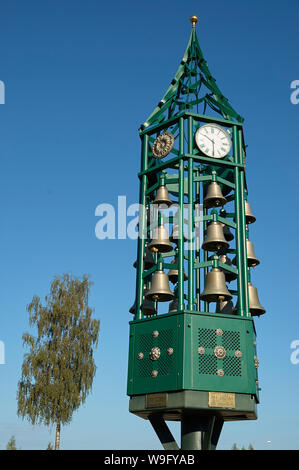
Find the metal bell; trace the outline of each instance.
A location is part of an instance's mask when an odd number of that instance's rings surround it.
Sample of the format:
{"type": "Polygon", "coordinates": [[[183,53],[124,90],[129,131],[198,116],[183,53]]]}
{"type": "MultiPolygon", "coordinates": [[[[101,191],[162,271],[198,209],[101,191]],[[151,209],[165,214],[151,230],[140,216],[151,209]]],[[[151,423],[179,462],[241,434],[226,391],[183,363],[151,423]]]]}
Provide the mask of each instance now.
{"type": "Polygon", "coordinates": [[[254,251],[254,247],[252,242],[247,239],[246,243],[247,245],[247,256],[248,266],[250,267],[254,267],[261,263],[260,262],[258,258],[256,256],[254,251]]]}
{"type": "Polygon", "coordinates": [[[178,297],[176,294],[174,298],[171,303],[170,301],[168,313],[172,313],[177,311],[178,309],[178,297]]]}
{"type": "Polygon", "coordinates": [[[154,229],[153,238],[148,247],[152,252],[162,252],[160,253],[168,252],[173,250],[173,248],[169,240],[169,237],[167,229],[162,225],[160,225],[154,229]]]}
{"type": "Polygon", "coordinates": [[[225,301],[219,300],[216,304],[215,313],[232,314],[234,314],[234,306],[232,300],[225,301]]]}
{"type": "Polygon", "coordinates": [[[156,193],[156,196],[154,201],[152,202],[157,205],[164,204],[168,206],[169,206],[173,203],[172,202],[169,198],[169,194],[167,189],[166,186],[163,185],[159,187],[156,193]]]}
{"type": "MultiPolygon", "coordinates": [[[[247,261],[248,267],[254,267],[260,264],[260,262],[258,258],[256,257],[254,249],[253,243],[247,239],[246,241],[247,255],[247,261]]],[[[235,266],[237,264],[236,259],[236,257],[233,258],[232,262],[235,266]]]]}
{"type": "Polygon", "coordinates": [[[201,248],[207,251],[218,251],[223,249],[227,249],[229,247],[229,243],[226,240],[224,236],[222,224],[219,222],[211,222],[207,227],[206,239],[204,241],[201,248]]]}
{"type": "MultiPolygon", "coordinates": [[[[157,311],[155,307],[154,302],[146,298],[145,297],[145,296],[148,291],[145,285],[144,287],[144,293],[142,307],[142,311],[145,316],[156,315],[157,313],[157,311]]],[[[136,310],[136,298],[135,301],[132,307],[130,308],[129,312],[133,314],[135,314],[136,310]]]]}
{"type": "Polygon", "coordinates": [[[225,197],[223,195],[220,187],[218,183],[216,182],[211,182],[208,187],[207,190],[206,195],[203,201],[204,207],[208,208],[215,207],[223,206],[227,201],[225,197]]]}
{"type": "MultiPolygon", "coordinates": [[[[151,251],[149,250],[148,246],[145,246],[144,261],[144,268],[147,270],[154,266],[155,264],[155,262],[151,251]]],[[[137,268],[137,260],[136,260],[133,265],[134,268],[137,268]]]]}
{"type": "Polygon", "coordinates": [[[164,302],[172,300],[174,298],[174,294],[170,291],[169,284],[169,279],[167,274],[165,274],[163,270],[159,270],[154,273],[152,278],[151,287],[145,296],[147,299],[160,302],[164,302]]]}
{"type": "MultiPolygon", "coordinates": [[[[177,269],[171,269],[170,271],[169,269],[168,275],[170,282],[174,284],[178,282],[178,278],[179,272],[177,269]]],[[[178,264],[178,256],[176,256],[174,260],[170,263],[173,264],[178,264]]],[[[188,280],[188,277],[184,271],[184,281],[188,280]]]]}
{"type": "Polygon", "coordinates": [[[266,311],[262,305],[260,303],[256,287],[253,286],[251,282],[249,282],[248,285],[249,305],[249,309],[252,316],[259,316],[265,313],[266,313],[266,311]]]}
{"type": "Polygon", "coordinates": [[[229,292],[225,283],[225,277],[223,271],[218,268],[212,268],[212,270],[207,274],[205,286],[204,290],[200,296],[201,300],[209,302],[216,302],[220,300],[229,300],[232,298],[232,294],[229,292]]]}
{"type": "Polygon", "coordinates": [[[252,213],[250,205],[247,201],[246,199],[245,202],[245,212],[246,224],[250,224],[255,222],[256,220],[255,216],[252,213]]]}
{"type": "MultiPolygon", "coordinates": [[[[178,246],[179,234],[179,224],[175,224],[174,223],[172,232],[169,238],[169,239],[172,243],[176,243],[178,246]]],[[[187,240],[187,239],[183,231],[183,241],[186,242],[187,240]]]]}
{"type": "Polygon", "coordinates": [[[229,226],[225,225],[227,224],[222,224],[223,228],[223,233],[226,240],[227,241],[232,241],[234,239],[234,235],[233,234],[230,230],[229,226]]]}
{"type": "MultiPolygon", "coordinates": [[[[229,283],[234,280],[237,279],[237,274],[227,270],[225,270],[221,268],[222,269],[225,276],[225,281],[229,283]]],[[[221,255],[219,258],[219,262],[220,260],[223,264],[227,264],[228,266],[232,266],[232,262],[227,255],[221,255]]]]}

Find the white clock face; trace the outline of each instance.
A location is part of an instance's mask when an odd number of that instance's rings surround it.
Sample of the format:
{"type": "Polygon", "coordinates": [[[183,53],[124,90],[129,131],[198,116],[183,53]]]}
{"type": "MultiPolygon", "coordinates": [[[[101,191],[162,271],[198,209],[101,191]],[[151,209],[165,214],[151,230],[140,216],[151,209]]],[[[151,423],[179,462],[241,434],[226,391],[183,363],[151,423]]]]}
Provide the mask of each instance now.
{"type": "Polygon", "coordinates": [[[231,148],[232,143],[229,135],[227,131],[220,126],[213,124],[207,124],[202,126],[196,131],[195,136],[195,140],[198,147],[204,154],[210,157],[216,158],[220,159],[225,157],[229,152],[231,148]]]}

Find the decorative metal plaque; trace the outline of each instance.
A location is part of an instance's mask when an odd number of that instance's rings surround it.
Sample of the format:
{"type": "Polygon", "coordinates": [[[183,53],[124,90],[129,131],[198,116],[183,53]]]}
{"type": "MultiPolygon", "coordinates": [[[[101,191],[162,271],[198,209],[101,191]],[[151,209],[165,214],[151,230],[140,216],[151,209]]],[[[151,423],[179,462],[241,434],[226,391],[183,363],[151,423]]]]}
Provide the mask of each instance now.
{"type": "Polygon", "coordinates": [[[166,407],[167,405],[168,398],[168,394],[166,393],[156,393],[152,394],[146,394],[145,407],[146,408],[153,408],[166,407]]]}
{"type": "Polygon", "coordinates": [[[172,149],[174,144],[174,137],[171,133],[167,132],[165,132],[158,136],[155,141],[152,148],[153,154],[154,157],[159,159],[164,157],[168,155],[172,149]]]}
{"type": "Polygon", "coordinates": [[[236,407],[235,402],[235,395],[234,393],[214,392],[209,392],[209,407],[213,407],[228,408],[234,409],[236,407]]]}

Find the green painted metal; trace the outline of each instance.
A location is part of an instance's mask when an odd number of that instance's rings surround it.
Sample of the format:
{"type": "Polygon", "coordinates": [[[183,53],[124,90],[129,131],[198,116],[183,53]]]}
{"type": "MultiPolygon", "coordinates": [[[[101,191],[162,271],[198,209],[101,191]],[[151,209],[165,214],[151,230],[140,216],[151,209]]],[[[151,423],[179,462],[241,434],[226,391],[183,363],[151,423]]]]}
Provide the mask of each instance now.
{"type": "Polygon", "coordinates": [[[228,120],[235,120],[242,124],[243,118],[233,109],[216,84],[216,80],[211,74],[206,61],[203,56],[198,40],[195,29],[192,29],[188,44],[180,65],[169,87],[153,112],[147,119],[140,129],[141,132],[152,126],[156,126],[177,115],[183,110],[187,111],[194,110],[198,115],[199,111],[198,105],[201,104],[204,111],[208,108],[219,114],[228,120]]]}
{"type": "Polygon", "coordinates": [[[127,392],[131,399],[130,411],[151,420],[155,431],[174,445],[162,419],[182,419],[182,446],[206,448],[215,448],[222,424],[216,420],[214,411],[206,405],[207,394],[214,392],[235,394],[238,403],[233,410],[217,409],[217,415],[225,420],[256,419],[256,405],[259,401],[259,392],[256,362],[256,336],[253,318],[250,314],[248,284],[252,276],[247,263],[246,241],[249,232],[245,216],[245,200],[248,192],[246,183],[244,153],[243,118],[233,109],[216,84],[203,57],[194,28],[193,28],[185,53],[175,77],[161,101],[140,129],[142,146],[140,171],[138,175],[140,185],[139,202],[141,206],[152,207],[156,191],[160,185],[165,185],[173,199],[180,209],[177,214],[158,210],[158,217],[152,225],[147,225],[145,209],[140,211],[136,279],[136,309],[134,320],[130,322],[130,332],[128,382],[127,392]],[[178,269],[178,283],[172,287],[178,302],[176,311],[160,313],[160,303],[154,302],[158,310],[158,315],[144,316],[143,311],[144,284],[149,288],[156,270],[178,269]],[[237,274],[236,284],[227,286],[233,297],[234,310],[226,314],[213,312],[211,305],[200,297],[211,268],[221,268],[224,272],[237,274]],[[215,123],[229,130],[233,148],[225,158],[219,159],[203,155],[195,144],[194,136],[197,129],[206,123],[215,123]],[[171,252],[154,254],[155,266],[145,270],[144,256],[146,243],[150,242],[151,231],[158,224],[169,224],[169,232],[175,223],[179,223],[179,238],[171,252]],[[214,253],[203,250],[201,235],[205,237],[209,221],[221,222],[233,231],[235,241],[227,249],[214,253]],[[219,208],[203,208],[203,201],[210,182],[217,182],[227,200],[228,209],[220,213],[219,208]],[[159,416],[142,401],[144,396],[157,393],[167,394],[172,397],[179,395],[176,408],[165,406],[158,410],[159,416]],[[153,145],[157,137],[163,132],[170,132],[174,137],[174,146],[166,157],[159,159],[153,156],[153,145]],[[189,410],[196,410],[196,417],[202,416],[201,409],[209,415],[209,424],[205,431],[198,429],[188,437],[191,423],[189,410]],[[236,256],[236,266],[225,265],[219,258],[223,254],[236,256]],[[224,347],[226,356],[221,359],[215,355],[215,347],[224,347]],[[156,359],[151,355],[153,348],[158,348],[160,356],[156,359]],[[171,263],[177,254],[178,260],[176,264],[171,263]],[[184,206],[187,202],[189,207],[184,213],[184,206]],[[184,242],[183,234],[187,235],[188,241],[184,242]],[[188,276],[188,280],[184,280],[184,271],[188,276]],[[187,222],[189,230],[183,230],[187,222]],[[220,330],[221,336],[215,333],[220,330]],[[204,353],[199,352],[203,347],[204,353]],[[194,406],[195,395],[197,402],[194,406]]]}
{"type": "Polygon", "coordinates": [[[255,363],[254,359],[255,353],[255,332],[252,318],[246,317],[208,313],[186,312],[182,313],[158,315],[141,321],[134,321],[130,323],[130,335],[131,357],[129,362],[128,395],[133,395],[180,390],[198,390],[257,394],[255,363]],[[227,352],[224,359],[217,359],[214,354],[215,346],[223,346],[227,352]],[[150,360],[150,351],[156,347],[160,349],[161,355],[158,361],[150,360]],[[225,376],[217,376],[217,370],[225,370],[225,376]],[[205,355],[198,354],[198,348],[205,348],[205,355]],[[235,351],[242,351],[242,357],[235,357],[235,351]],[[220,328],[223,332],[222,337],[215,334],[220,328]],[[154,380],[151,374],[155,369],[158,373],[154,380]],[[167,354],[169,347],[173,350],[172,355],[167,354]],[[160,334],[156,337],[152,335],[156,330],[160,334]],[[139,353],[143,353],[143,359],[138,358],[139,353]]]}

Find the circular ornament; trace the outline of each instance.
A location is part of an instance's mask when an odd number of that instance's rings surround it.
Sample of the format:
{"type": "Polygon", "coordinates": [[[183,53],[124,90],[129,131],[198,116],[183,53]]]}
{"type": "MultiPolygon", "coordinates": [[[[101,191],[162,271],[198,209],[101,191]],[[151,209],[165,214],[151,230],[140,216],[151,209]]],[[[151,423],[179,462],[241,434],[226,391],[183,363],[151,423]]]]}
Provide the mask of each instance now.
{"type": "Polygon", "coordinates": [[[255,368],[258,368],[259,366],[259,361],[257,357],[258,356],[254,356],[254,362],[255,368]]]}
{"type": "Polygon", "coordinates": [[[173,354],[174,351],[173,348],[169,348],[168,347],[167,352],[169,356],[173,354]]]}
{"type": "Polygon", "coordinates": [[[150,352],[150,359],[154,361],[159,359],[161,354],[160,349],[157,347],[153,347],[150,352]]]}
{"type": "Polygon", "coordinates": [[[139,352],[137,358],[138,356],[138,360],[142,360],[144,356],[145,355],[141,352],[139,352]]]}
{"type": "Polygon", "coordinates": [[[214,350],[214,352],[215,356],[219,359],[223,359],[226,355],[226,351],[224,347],[222,346],[216,346],[214,350]]]}
{"type": "Polygon", "coordinates": [[[220,376],[224,376],[224,371],[222,369],[218,369],[217,371],[217,375],[220,376]]]}
{"type": "Polygon", "coordinates": [[[198,354],[202,355],[206,352],[205,351],[204,347],[198,347],[198,354]]]}
{"type": "Polygon", "coordinates": [[[219,328],[216,330],[216,335],[218,336],[222,336],[223,332],[223,330],[219,328]]]}
{"type": "Polygon", "coordinates": [[[238,358],[241,358],[242,356],[242,352],[240,350],[236,350],[235,352],[235,356],[238,358]]]}
{"type": "Polygon", "coordinates": [[[171,133],[167,132],[166,132],[159,135],[154,142],[152,150],[153,154],[154,157],[158,159],[162,158],[168,155],[172,149],[174,144],[174,137],[171,133]]]}
{"type": "Polygon", "coordinates": [[[155,331],[153,331],[152,335],[154,338],[158,337],[159,333],[156,329],[155,331]]]}
{"type": "Polygon", "coordinates": [[[157,370],[153,370],[151,374],[151,375],[153,378],[157,377],[158,373],[158,371],[157,370]]]}

